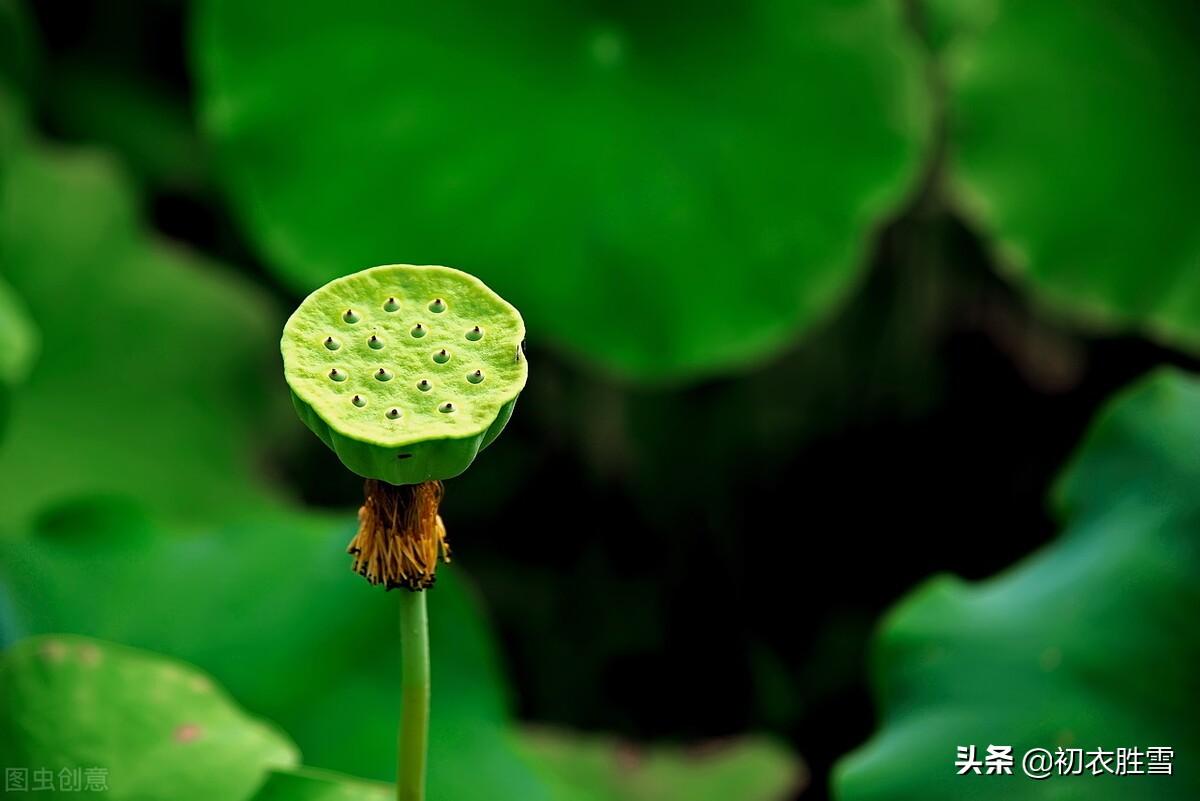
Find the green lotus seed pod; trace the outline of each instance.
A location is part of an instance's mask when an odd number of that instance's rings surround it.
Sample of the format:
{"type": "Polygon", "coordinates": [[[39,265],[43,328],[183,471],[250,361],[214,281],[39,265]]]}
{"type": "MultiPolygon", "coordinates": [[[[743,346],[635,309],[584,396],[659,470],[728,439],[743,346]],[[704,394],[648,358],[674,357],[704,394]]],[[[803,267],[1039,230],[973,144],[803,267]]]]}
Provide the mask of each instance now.
{"type": "Polygon", "coordinates": [[[397,485],[458,476],[504,428],[527,378],[527,363],[523,353],[524,325],[518,311],[473,276],[442,266],[387,265],[368,269],[330,282],[308,296],[286,322],[281,343],[286,378],[299,416],[356,474],[397,485]]]}

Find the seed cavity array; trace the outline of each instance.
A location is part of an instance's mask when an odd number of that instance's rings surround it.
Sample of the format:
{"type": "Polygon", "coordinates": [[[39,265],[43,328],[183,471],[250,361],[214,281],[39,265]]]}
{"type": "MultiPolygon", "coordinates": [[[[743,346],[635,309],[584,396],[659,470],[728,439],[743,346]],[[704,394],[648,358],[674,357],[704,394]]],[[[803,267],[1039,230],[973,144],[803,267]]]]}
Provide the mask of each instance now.
{"type": "MultiPolygon", "coordinates": [[[[431,353],[433,363],[440,366],[450,363],[453,355],[448,348],[442,347],[431,353]]],[[[341,320],[347,325],[355,325],[362,320],[362,316],[352,308],[348,308],[341,313],[341,320]]],[[[371,351],[382,351],[385,347],[384,339],[373,332],[364,342],[371,351]]],[[[428,302],[427,307],[431,313],[442,314],[449,308],[445,299],[438,297],[428,302]]],[[[383,383],[389,382],[395,374],[385,366],[379,366],[372,375],[376,382],[383,383]]],[[[390,314],[400,310],[401,305],[395,296],[389,296],[379,306],[385,313],[390,314]]],[[[480,342],[484,337],[482,326],[474,325],[465,332],[464,337],[468,342],[480,342]]],[[[346,382],[348,377],[348,369],[331,368],[327,376],[334,382],[340,384],[346,382]]],[[[465,373],[465,379],[468,384],[477,385],[483,382],[485,376],[481,368],[465,373]]],[[[413,338],[420,339],[430,333],[430,328],[418,321],[409,331],[413,338]]],[[[327,350],[336,351],[342,348],[340,340],[331,334],[325,337],[322,343],[327,350]]],[[[367,404],[367,394],[365,390],[354,394],[351,399],[352,406],[363,409],[367,404]]],[[[449,414],[457,409],[454,401],[443,401],[436,406],[437,410],[443,414],[449,414]]],[[[403,415],[399,407],[391,407],[384,413],[387,420],[397,420],[403,415]]],[[[433,382],[427,378],[422,378],[416,384],[416,388],[423,393],[433,388],[433,382]]]]}
{"type": "Polygon", "coordinates": [[[450,268],[389,265],[339,278],[308,296],[287,324],[282,344],[285,369],[302,420],[328,443],[353,470],[368,477],[401,483],[457,474],[503,428],[528,373],[523,357],[513,360],[525,332],[518,312],[475,278],[450,268]],[[379,446],[387,452],[368,457],[366,451],[379,446]]]}

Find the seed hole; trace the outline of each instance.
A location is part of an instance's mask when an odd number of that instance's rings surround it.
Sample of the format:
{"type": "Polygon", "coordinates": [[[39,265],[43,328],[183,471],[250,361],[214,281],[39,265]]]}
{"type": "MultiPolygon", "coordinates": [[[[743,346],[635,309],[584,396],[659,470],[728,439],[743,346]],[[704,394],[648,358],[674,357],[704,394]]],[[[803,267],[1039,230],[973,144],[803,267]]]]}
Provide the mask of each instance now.
{"type": "Polygon", "coordinates": [[[474,326],[472,329],[466,332],[465,338],[470,341],[479,341],[483,336],[483,332],[479,326],[474,326]]]}
{"type": "Polygon", "coordinates": [[[341,382],[346,380],[347,374],[335,368],[332,368],[329,373],[329,378],[336,382],[341,382]]]}
{"type": "Polygon", "coordinates": [[[351,324],[357,323],[360,319],[359,315],[351,309],[347,309],[342,316],[344,321],[351,324]]]}
{"type": "Polygon", "coordinates": [[[402,460],[412,458],[413,454],[409,453],[397,453],[397,459],[402,460]]]}
{"type": "Polygon", "coordinates": [[[479,384],[485,379],[481,370],[476,370],[473,372],[468,374],[467,379],[470,383],[475,384],[479,384]]]}
{"type": "Polygon", "coordinates": [[[430,381],[426,379],[422,379],[417,384],[417,388],[423,392],[428,391],[433,387],[430,381]]]}
{"type": "Polygon", "coordinates": [[[375,378],[379,381],[384,382],[391,380],[392,374],[384,368],[381,367],[375,374],[375,378]]]}
{"type": "Polygon", "coordinates": [[[438,406],[438,410],[443,413],[450,413],[454,412],[456,408],[452,402],[445,402],[438,406]]]}
{"type": "Polygon", "coordinates": [[[328,336],[324,341],[324,345],[327,349],[331,351],[337,351],[340,347],[340,343],[332,337],[328,336]]]}
{"type": "Polygon", "coordinates": [[[375,335],[373,335],[369,338],[368,343],[369,347],[375,350],[383,349],[384,343],[375,335]]]}
{"type": "Polygon", "coordinates": [[[389,419],[394,420],[400,417],[400,412],[398,408],[390,408],[386,413],[386,417],[389,419]]]}
{"type": "Polygon", "coordinates": [[[394,297],[389,297],[383,305],[383,309],[387,312],[394,312],[399,309],[399,305],[394,297]]]}
{"type": "Polygon", "coordinates": [[[444,348],[433,354],[433,361],[439,364],[446,364],[450,359],[450,353],[444,348]]]}
{"type": "Polygon", "coordinates": [[[440,298],[436,298],[428,306],[429,310],[434,313],[441,313],[446,310],[447,306],[444,300],[440,298]]]}
{"type": "Polygon", "coordinates": [[[353,405],[360,408],[365,406],[367,402],[365,398],[360,395],[354,395],[352,399],[353,405]]]}
{"type": "Polygon", "coordinates": [[[420,338],[425,336],[427,332],[424,326],[420,322],[413,327],[411,331],[411,335],[415,338],[420,338]]]}

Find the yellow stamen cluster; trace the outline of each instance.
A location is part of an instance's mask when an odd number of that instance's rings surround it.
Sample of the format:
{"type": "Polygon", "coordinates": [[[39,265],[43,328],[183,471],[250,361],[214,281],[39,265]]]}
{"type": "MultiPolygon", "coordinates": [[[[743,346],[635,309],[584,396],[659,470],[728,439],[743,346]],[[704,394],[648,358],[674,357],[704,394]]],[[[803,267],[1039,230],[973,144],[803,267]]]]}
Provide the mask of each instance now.
{"type": "Polygon", "coordinates": [[[448,562],[450,557],[445,528],[438,511],[443,494],[441,481],[428,481],[420,484],[396,486],[386,482],[370,479],[365,483],[365,500],[359,511],[359,531],[346,549],[354,556],[353,569],[373,584],[382,584],[389,590],[400,587],[416,591],[433,586],[438,559],[448,562]]]}

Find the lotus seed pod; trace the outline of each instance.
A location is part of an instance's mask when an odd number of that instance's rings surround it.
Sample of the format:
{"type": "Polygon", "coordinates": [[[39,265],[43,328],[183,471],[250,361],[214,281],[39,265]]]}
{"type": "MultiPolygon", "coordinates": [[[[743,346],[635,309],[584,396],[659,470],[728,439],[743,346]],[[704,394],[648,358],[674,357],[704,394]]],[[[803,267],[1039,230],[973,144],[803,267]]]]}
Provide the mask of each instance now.
{"type": "Polygon", "coordinates": [[[368,269],[330,282],[308,296],[285,324],[281,345],[286,378],[300,419],[356,474],[398,485],[458,476],[504,428],[527,378],[527,363],[523,353],[524,325],[519,312],[472,275],[442,266],[387,265],[368,269]]]}

